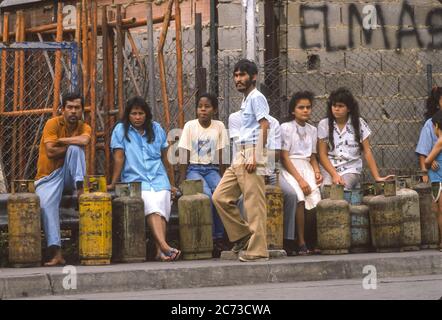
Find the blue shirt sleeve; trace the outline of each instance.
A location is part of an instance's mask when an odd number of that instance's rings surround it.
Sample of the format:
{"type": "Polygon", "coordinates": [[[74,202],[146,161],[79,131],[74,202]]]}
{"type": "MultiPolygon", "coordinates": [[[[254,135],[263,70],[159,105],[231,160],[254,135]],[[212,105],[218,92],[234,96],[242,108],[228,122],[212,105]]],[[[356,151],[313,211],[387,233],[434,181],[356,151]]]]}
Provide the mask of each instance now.
{"type": "Polygon", "coordinates": [[[426,156],[431,152],[433,145],[432,131],[433,129],[431,120],[425,123],[423,128],[422,129],[420,134],[419,139],[415,152],[424,156],[426,156]]]}
{"type": "Polygon", "coordinates": [[[269,121],[270,121],[269,116],[269,106],[265,97],[261,95],[259,95],[254,98],[252,102],[253,114],[254,112],[255,117],[258,122],[262,119],[265,118],[269,121]]]}
{"type": "Polygon", "coordinates": [[[169,145],[167,141],[167,136],[165,131],[161,126],[160,124],[156,123],[155,124],[156,130],[156,134],[158,134],[161,144],[161,149],[164,149],[168,147],[169,145]]]}
{"type": "Polygon", "coordinates": [[[118,149],[125,149],[124,144],[124,140],[123,142],[124,136],[124,129],[122,124],[120,123],[116,125],[112,133],[110,146],[111,150],[118,149]]]}

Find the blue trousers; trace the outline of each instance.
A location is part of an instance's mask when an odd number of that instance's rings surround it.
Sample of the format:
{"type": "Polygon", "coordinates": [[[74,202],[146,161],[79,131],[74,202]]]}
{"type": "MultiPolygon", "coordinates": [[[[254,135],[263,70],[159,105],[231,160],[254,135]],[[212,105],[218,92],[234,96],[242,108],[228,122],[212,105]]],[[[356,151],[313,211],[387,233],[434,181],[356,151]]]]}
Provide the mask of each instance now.
{"type": "Polygon", "coordinates": [[[48,246],[61,246],[59,207],[64,189],[65,190],[73,191],[76,190],[76,182],[82,182],[86,173],[85,153],[83,149],[78,146],[70,145],[67,150],[64,163],[62,167],[54,171],[49,175],[40,179],[35,182],[36,192],[40,199],[40,203],[42,215],[43,224],[48,246]]]}
{"type": "Polygon", "coordinates": [[[203,193],[210,197],[211,202],[213,222],[212,229],[213,233],[212,235],[214,239],[219,239],[223,238],[225,230],[222,222],[212,201],[212,195],[215,190],[221,179],[219,172],[219,167],[215,165],[198,165],[192,164],[188,166],[186,175],[186,179],[191,180],[203,180],[203,193]]]}

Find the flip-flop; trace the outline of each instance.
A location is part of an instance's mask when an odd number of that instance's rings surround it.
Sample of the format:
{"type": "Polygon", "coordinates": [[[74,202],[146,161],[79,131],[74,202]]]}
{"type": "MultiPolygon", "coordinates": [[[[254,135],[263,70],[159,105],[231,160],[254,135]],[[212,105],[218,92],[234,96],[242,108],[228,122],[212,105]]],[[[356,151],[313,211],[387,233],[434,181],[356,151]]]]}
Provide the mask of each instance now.
{"type": "Polygon", "coordinates": [[[168,252],[162,254],[170,258],[170,261],[174,261],[178,260],[181,254],[181,251],[175,248],[171,248],[168,252]]]}
{"type": "Polygon", "coordinates": [[[160,255],[155,257],[155,261],[164,262],[168,262],[172,261],[171,259],[162,252],[160,252],[160,255]]]}
{"type": "Polygon", "coordinates": [[[305,244],[301,246],[300,246],[298,251],[298,255],[302,256],[311,255],[312,253],[307,247],[305,244]]]}

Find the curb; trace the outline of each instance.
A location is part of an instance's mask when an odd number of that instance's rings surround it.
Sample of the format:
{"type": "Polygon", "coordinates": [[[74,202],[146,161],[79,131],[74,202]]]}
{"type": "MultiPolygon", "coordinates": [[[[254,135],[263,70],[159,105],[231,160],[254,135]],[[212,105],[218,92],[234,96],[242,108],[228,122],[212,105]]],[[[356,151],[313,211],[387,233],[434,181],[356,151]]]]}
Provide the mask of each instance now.
{"type": "Polygon", "coordinates": [[[360,254],[333,256],[294,257],[271,260],[267,262],[246,263],[227,261],[213,260],[201,262],[179,262],[171,264],[157,263],[146,263],[127,265],[117,265],[102,267],[77,267],[77,290],[64,290],[63,281],[67,275],[63,273],[61,268],[49,270],[42,273],[31,273],[24,275],[3,276],[0,269],[0,299],[91,293],[135,291],[223,286],[248,285],[263,283],[294,282],[348,279],[362,279],[367,275],[363,273],[364,266],[371,265],[376,266],[377,278],[442,274],[442,254],[435,251],[427,251],[405,255],[400,253],[390,254],[360,254]]]}

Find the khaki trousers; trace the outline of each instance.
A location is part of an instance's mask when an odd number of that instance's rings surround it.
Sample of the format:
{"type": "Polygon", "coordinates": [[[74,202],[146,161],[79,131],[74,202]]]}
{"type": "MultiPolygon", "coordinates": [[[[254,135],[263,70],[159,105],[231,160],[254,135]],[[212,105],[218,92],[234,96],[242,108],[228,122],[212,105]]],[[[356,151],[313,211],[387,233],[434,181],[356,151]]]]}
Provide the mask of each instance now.
{"type": "Polygon", "coordinates": [[[246,254],[251,256],[268,257],[266,237],[266,220],[267,214],[266,209],[265,186],[264,174],[266,169],[261,165],[254,173],[248,173],[244,167],[253,152],[253,148],[248,148],[237,153],[237,157],[229,168],[225,172],[213,195],[212,199],[226,230],[230,241],[235,242],[251,233],[252,235],[250,239],[246,254]],[[247,215],[248,223],[241,218],[237,202],[242,193],[243,194],[245,211],[247,215]]]}

